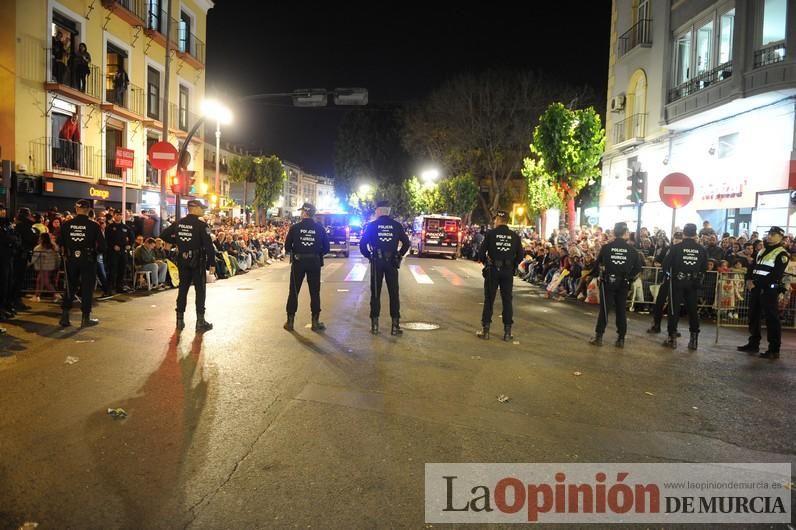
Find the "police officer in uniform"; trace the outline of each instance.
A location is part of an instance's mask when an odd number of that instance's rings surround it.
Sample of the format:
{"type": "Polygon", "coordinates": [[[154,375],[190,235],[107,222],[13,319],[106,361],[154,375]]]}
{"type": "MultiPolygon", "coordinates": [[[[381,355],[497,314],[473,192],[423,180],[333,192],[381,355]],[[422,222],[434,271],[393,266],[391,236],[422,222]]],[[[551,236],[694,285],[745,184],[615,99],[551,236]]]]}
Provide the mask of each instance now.
{"type": "Polygon", "coordinates": [[[184,315],[187,304],[187,295],[192,283],[195,289],[196,325],[195,330],[201,332],[212,330],[213,325],[205,320],[206,282],[206,274],[208,267],[212,274],[215,270],[215,249],[210,236],[210,227],[200,218],[204,212],[204,206],[200,201],[194,200],[187,201],[188,215],[166,228],[160,235],[163,240],[176,245],[178,250],[177,261],[179,276],[179,282],[176,309],[176,329],[181,330],[185,328],[184,315]]]}
{"type": "Polygon", "coordinates": [[[400,326],[400,307],[398,277],[398,272],[401,260],[410,249],[411,244],[402,225],[398,222],[389,217],[390,211],[389,201],[378,201],[376,205],[376,219],[367,225],[360,240],[360,250],[363,256],[371,261],[371,295],[370,306],[371,332],[375,335],[379,333],[380,298],[382,285],[382,280],[386,280],[390,303],[390,315],[392,320],[391,335],[399,335],[403,332],[400,326]],[[401,248],[397,249],[400,241],[401,248]]]}
{"type": "Polygon", "coordinates": [[[92,300],[93,293],[96,282],[97,255],[105,250],[106,243],[99,225],[95,222],[89,219],[87,215],[90,208],[90,201],[81,198],[75,205],[77,214],[75,218],[63,224],[58,239],[58,243],[65,261],[66,275],[66,289],[62,304],[62,316],[60,322],[61,327],[71,326],[69,313],[73,303],[74,296],[79,286],[80,290],[82,316],[81,327],[94,326],[100,322],[96,319],[91,318],[92,300]]]}
{"type": "Polygon", "coordinates": [[[609,309],[613,306],[616,313],[616,323],[618,336],[615,343],[616,347],[623,348],[627,329],[626,307],[628,291],[630,286],[641,271],[641,259],[636,249],[628,244],[629,234],[626,222],[615,223],[614,232],[615,239],[601,248],[590,276],[595,276],[600,272],[599,284],[600,288],[600,309],[595,330],[595,336],[589,341],[591,345],[602,346],[604,332],[607,326],[607,317],[609,309]]]}
{"type": "MultiPolygon", "coordinates": [[[[669,299],[668,277],[667,273],[663,270],[663,283],[658,290],[652,312],[653,318],[653,323],[646,333],[660,333],[663,314],[663,308],[669,299]]],[[[659,259],[662,264],[673,247],[669,245],[662,253],[659,259]]],[[[683,236],[681,232],[676,232],[673,236],[673,244],[677,244],[681,242],[683,236]]]]}
{"type": "Polygon", "coordinates": [[[108,224],[105,231],[108,247],[108,263],[110,272],[109,287],[111,295],[115,290],[122,291],[126,291],[131,290],[124,283],[126,275],[128,260],[128,254],[135,240],[135,236],[129,225],[123,222],[122,217],[122,212],[118,210],[113,213],[113,223],[108,224]]]}
{"type": "Polygon", "coordinates": [[[20,310],[29,310],[32,308],[22,301],[22,291],[25,286],[26,275],[29,263],[30,264],[33,251],[38,241],[39,231],[33,227],[32,215],[29,208],[24,207],[19,209],[14,227],[14,231],[19,244],[13,262],[12,304],[15,309],[20,310]]]}
{"type": "Polygon", "coordinates": [[[663,264],[663,270],[667,272],[668,280],[668,288],[670,292],[669,298],[668,337],[663,344],[673,349],[677,348],[677,329],[681,303],[685,302],[689,318],[690,338],[687,349],[696,350],[698,346],[698,336],[700,329],[700,324],[697,305],[699,289],[707,268],[707,250],[696,241],[697,235],[697,228],[695,224],[689,223],[683,227],[683,241],[673,246],[666,255],[663,264]]]}
{"type": "Polygon", "coordinates": [[[305,202],[301,208],[301,221],[291,226],[286,237],[284,248],[286,253],[290,253],[291,257],[290,286],[286,308],[287,318],[283,328],[293,332],[295,315],[298,307],[298,294],[306,275],[310,293],[312,321],[311,327],[312,331],[323,331],[326,327],[319,319],[321,310],[320,303],[320,274],[323,263],[323,256],[329,253],[330,247],[325,227],[314,220],[316,208],[310,203],[305,202]]]}
{"type": "Polygon", "coordinates": [[[523,251],[520,237],[507,226],[509,216],[505,210],[497,210],[494,221],[495,228],[487,232],[479,251],[479,262],[484,264],[483,274],[484,278],[484,305],[482,315],[482,330],[476,333],[478,337],[487,340],[489,339],[494,303],[498,288],[500,289],[504,330],[503,340],[507,341],[513,338],[511,330],[513,322],[512,291],[515,272],[523,257],[523,251]]]}
{"type": "Polygon", "coordinates": [[[5,205],[0,204],[0,321],[5,321],[13,316],[10,310],[12,306],[12,282],[13,262],[17,239],[14,233],[5,205]]]}
{"type": "Polygon", "coordinates": [[[738,350],[754,354],[758,352],[761,339],[761,320],[765,318],[767,329],[768,348],[766,352],[759,354],[761,358],[772,359],[778,359],[780,355],[781,337],[781,326],[778,309],[778,299],[780,292],[784,292],[782,281],[784,273],[791,256],[781,244],[785,233],[779,226],[772,226],[768,232],[768,236],[764,248],[759,251],[754,261],[749,267],[746,275],[747,287],[750,291],[749,320],[750,337],[746,345],[738,347],[738,350]]]}

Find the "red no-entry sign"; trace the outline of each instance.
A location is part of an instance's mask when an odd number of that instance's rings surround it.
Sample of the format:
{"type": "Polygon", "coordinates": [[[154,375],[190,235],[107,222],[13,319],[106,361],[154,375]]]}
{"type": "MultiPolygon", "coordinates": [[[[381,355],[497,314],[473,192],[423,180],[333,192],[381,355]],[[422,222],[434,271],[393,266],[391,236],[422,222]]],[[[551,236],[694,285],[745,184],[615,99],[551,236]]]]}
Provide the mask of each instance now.
{"type": "Polygon", "coordinates": [[[148,158],[152,166],[157,169],[166,171],[177,165],[178,159],[178,151],[173,145],[167,142],[160,142],[153,144],[149,151],[148,158]]]}
{"type": "Polygon", "coordinates": [[[659,189],[659,194],[663,203],[672,208],[677,209],[685,206],[692,200],[694,193],[694,187],[690,178],[682,173],[676,172],[668,175],[661,181],[659,189]]]}
{"type": "Polygon", "coordinates": [[[115,158],[115,167],[125,169],[132,169],[134,165],[134,152],[133,150],[121,147],[116,147],[115,158]]]}

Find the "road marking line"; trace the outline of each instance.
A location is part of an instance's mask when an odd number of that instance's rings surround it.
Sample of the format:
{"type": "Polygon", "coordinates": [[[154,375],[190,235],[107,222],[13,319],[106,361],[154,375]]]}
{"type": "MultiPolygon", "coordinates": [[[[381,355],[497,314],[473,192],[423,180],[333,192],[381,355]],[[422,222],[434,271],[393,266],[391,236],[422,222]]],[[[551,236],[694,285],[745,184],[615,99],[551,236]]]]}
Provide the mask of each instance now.
{"type": "Polygon", "coordinates": [[[324,276],[328,278],[331,274],[335,273],[342,265],[341,261],[328,264],[325,264],[322,271],[324,276]]]}
{"type": "Polygon", "coordinates": [[[355,281],[357,282],[362,281],[368,270],[368,265],[361,263],[356,263],[348,274],[343,281],[350,282],[355,281]]]}
{"type": "Polygon", "coordinates": [[[438,272],[450,283],[455,286],[460,286],[464,285],[464,280],[458,275],[445,267],[439,266],[441,267],[437,267],[438,272]]]}
{"type": "Polygon", "coordinates": [[[431,279],[425,272],[421,266],[417,265],[409,265],[409,269],[418,284],[432,284],[434,283],[431,279]]]}

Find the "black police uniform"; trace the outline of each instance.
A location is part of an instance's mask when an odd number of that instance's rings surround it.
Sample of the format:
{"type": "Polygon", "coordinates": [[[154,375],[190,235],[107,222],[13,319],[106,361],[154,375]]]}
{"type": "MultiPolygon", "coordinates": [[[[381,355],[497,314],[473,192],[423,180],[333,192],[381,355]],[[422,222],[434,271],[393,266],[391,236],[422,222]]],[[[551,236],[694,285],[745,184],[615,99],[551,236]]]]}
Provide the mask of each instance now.
{"type": "Polygon", "coordinates": [[[110,291],[123,291],[128,262],[128,251],[132,246],[135,240],[134,233],[128,224],[114,222],[107,225],[105,233],[108,247],[108,260],[110,291]],[[120,250],[115,250],[116,246],[120,250]]]}
{"type": "Polygon", "coordinates": [[[99,225],[83,214],[79,214],[74,218],[64,223],[58,238],[58,242],[65,260],[66,274],[66,289],[62,304],[62,313],[61,326],[70,326],[69,317],[69,312],[72,307],[74,295],[79,287],[81,299],[82,321],[83,326],[97,324],[96,320],[91,319],[92,300],[96,279],[97,255],[105,250],[106,243],[99,225]]]}
{"type": "MultiPolygon", "coordinates": [[[[646,331],[649,333],[660,333],[663,314],[663,307],[669,299],[669,289],[667,285],[668,281],[667,273],[663,272],[663,283],[658,290],[652,310],[653,322],[652,326],[646,331]]],[[[660,257],[660,261],[662,264],[671,250],[671,246],[663,251],[660,257]]]]}
{"type": "Polygon", "coordinates": [[[623,347],[627,329],[626,306],[629,287],[641,271],[641,261],[637,250],[621,237],[617,238],[601,248],[590,276],[596,276],[601,269],[600,276],[600,309],[595,330],[596,337],[592,340],[592,344],[601,345],[603,335],[607,326],[607,314],[612,306],[616,313],[616,323],[618,336],[616,346],[623,347]]]}
{"type": "Polygon", "coordinates": [[[388,216],[383,215],[367,225],[360,240],[360,250],[363,256],[371,261],[371,282],[370,315],[373,334],[378,333],[378,320],[380,313],[380,299],[383,279],[386,281],[390,303],[390,314],[392,321],[391,334],[396,335],[401,333],[400,324],[400,308],[398,274],[400,262],[412,245],[402,225],[388,216]],[[401,248],[397,249],[400,241],[401,248]]]}
{"type": "Polygon", "coordinates": [[[708,257],[705,248],[690,238],[685,238],[682,242],[674,245],[667,254],[663,263],[663,269],[668,275],[668,285],[661,288],[668,288],[670,292],[669,298],[668,333],[669,337],[664,344],[676,348],[676,336],[681,304],[685,303],[689,318],[690,341],[688,347],[692,349],[697,349],[697,339],[700,329],[700,324],[697,305],[699,291],[707,266],[708,257]]]}
{"type": "Polygon", "coordinates": [[[304,218],[298,223],[292,225],[287,234],[284,247],[286,252],[291,254],[290,286],[286,308],[288,320],[284,328],[292,330],[293,324],[293,319],[298,307],[298,295],[306,275],[310,293],[312,321],[313,330],[318,331],[325,328],[319,321],[319,316],[321,311],[320,296],[320,275],[323,264],[323,256],[331,251],[325,227],[311,218],[304,218]]]}
{"type": "Polygon", "coordinates": [[[6,320],[6,311],[12,307],[12,280],[13,262],[17,238],[13,231],[9,217],[2,217],[0,220],[0,321],[6,320]]]}
{"type": "Polygon", "coordinates": [[[761,321],[765,319],[767,330],[768,350],[760,356],[771,359],[778,358],[781,345],[781,324],[779,316],[778,303],[779,293],[785,291],[782,282],[784,273],[790,259],[790,255],[781,244],[773,245],[766,243],[765,247],[759,251],[754,261],[748,268],[746,279],[753,281],[753,287],[750,292],[749,313],[749,327],[750,335],[748,344],[738,349],[752,353],[757,353],[761,339],[761,321]]]}
{"type": "Polygon", "coordinates": [[[13,260],[13,280],[11,298],[11,302],[15,307],[23,309],[29,309],[22,301],[22,290],[24,289],[26,276],[31,259],[33,251],[38,242],[37,242],[39,231],[33,228],[33,224],[28,218],[19,217],[16,221],[14,227],[14,231],[19,244],[13,260]]]}
{"type": "Polygon", "coordinates": [[[479,251],[479,261],[485,265],[483,273],[484,277],[484,305],[481,319],[483,328],[478,337],[489,338],[489,328],[491,323],[494,303],[498,288],[500,289],[504,330],[504,341],[511,338],[511,327],[513,323],[512,290],[515,271],[524,256],[520,237],[505,225],[501,225],[487,232],[479,251]]]}
{"type": "MultiPolygon", "coordinates": [[[[206,274],[209,264],[215,266],[215,248],[211,239],[209,226],[197,216],[193,214],[188,214],[164,230],[160,235],[163,240],[176,245],[178,250],[176,261],[179,277],[178,295],[176,304],[177,322],[177,329],[184,329],[184,314],[187,304],[187,295],[192,283],[195,289],[196,327],[197,331],[204,331],[212,329],[212,325],[205,320],[206,284],[206,274]]],[[[201,202],[193,205],[190,200],[188,206],[201,206],[201,202]]]]}

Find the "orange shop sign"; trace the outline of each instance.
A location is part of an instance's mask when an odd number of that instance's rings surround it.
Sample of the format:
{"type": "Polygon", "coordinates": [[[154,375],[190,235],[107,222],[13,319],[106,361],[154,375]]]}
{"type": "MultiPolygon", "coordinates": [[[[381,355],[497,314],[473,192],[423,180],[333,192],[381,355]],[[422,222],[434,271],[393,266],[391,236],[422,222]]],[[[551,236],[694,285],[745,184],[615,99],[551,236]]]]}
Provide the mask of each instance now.
{"type": "Polygon", "coordinates": [[[89,188],[89,193],[90,197],[103,200],[107,200],[110,195],[110,191],[105,189],[92,187],[89,188]]]}

